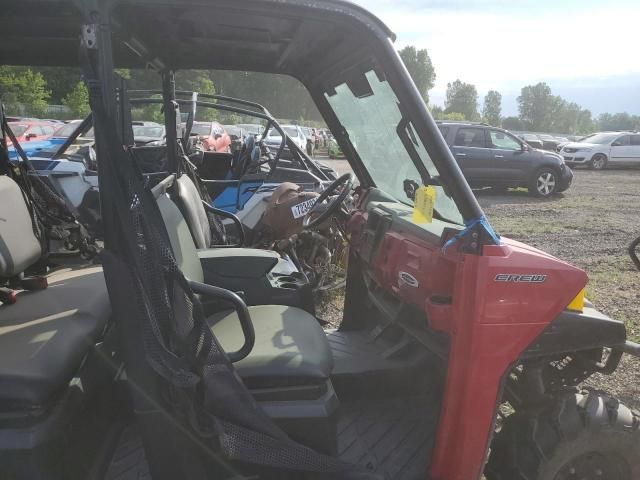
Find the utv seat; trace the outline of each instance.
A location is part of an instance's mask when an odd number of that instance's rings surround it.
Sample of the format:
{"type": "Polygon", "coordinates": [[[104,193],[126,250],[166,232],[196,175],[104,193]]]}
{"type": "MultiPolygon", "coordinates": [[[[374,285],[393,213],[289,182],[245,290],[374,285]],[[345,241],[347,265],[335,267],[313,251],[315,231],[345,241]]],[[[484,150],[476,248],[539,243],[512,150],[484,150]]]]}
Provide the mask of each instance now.
{"type": "MultiPolygon", "coordinates": [[[[16,304],[0,306],[0,411],[31,409],[49,404],[58,394],[64,390],[80,367],[85,356],[105,330],[111,311],[108,295],[101,267],[62,271],[48,275],[48,289],[20,293],[16,304]]],[[[0,277],[15,277],[39,259],[42,254],[40,244],[34,233],[31,219],[20,188],[12,179],[2,175],[0,179],[0,218],[5,219],[0,224],[0,277]]]]}
{"type": "MultiPolygon", "coordinates": [[[[247,383],[259,388],[264,388],[327,382],[333,367],[333,360],[327,339],[317,320],[310,314],[300,308],[277,305],[257,305],[249,309],[254,326],[256,339],[254,348],[246,358],[235,364],[239,374],[247,383]]],[[[186,221],[181,212],[169,197],[161,191],[167,188],[167,183],[163,182],[154,188],[154,193],[167,230],[176,261],[185,276],[190,280],[203,283],[204,275],[196,247],[186,221]]],[[[208,321],[214,334],[226,351],[233,351],[241,345],[244,339],[238,317],[234,311],[221,311],[209,316],[208,321]]]]}
{"type": "MultiPolygon", "coordinates": [[[[339,402],[330,380],[330,375],[333,368],[333,358],[327,338],[314,316],[299,308],[280,305],[256,305],[248,308],[255,332],[255,345],[247,357],[233,364],[237,373],[268,415],[282,427],[292,438],[320,451],[335,453],[337,446],[336,422],[339,402]]],[[[204,276],[197,250],[185,219],[178,208],[165,192],[172,181],[170,177],[153,188],[153,192],[164,221],[176,262],[187,279],[203,283],[204,276]]],[[[208,316],[207,323],[225,351],[236,351],[244,342],[241,324],[235,311],[221,310],[208,316]]]]}

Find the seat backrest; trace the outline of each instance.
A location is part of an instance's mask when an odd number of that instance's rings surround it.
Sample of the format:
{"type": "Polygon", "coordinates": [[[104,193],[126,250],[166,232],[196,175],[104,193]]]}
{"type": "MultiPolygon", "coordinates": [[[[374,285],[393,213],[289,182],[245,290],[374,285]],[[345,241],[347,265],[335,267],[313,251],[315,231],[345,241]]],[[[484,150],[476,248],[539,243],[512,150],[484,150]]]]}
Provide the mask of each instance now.
{"type": "Polygon", "coordinates": [[[202,203],[202,199],[196,186],[188,175],[184,174],[175,180],[173,188],[175,193],[174,199],[184,218],[193,237],[194,243],[198,249],[210,248],[212,243],[211,229],[207,213],[202,203]]]}
{"type": "Polygon", "coordinates": [[[152,191],[155,197],[167,231],[176,262],[178,266],[186,278],[199,282],[203,282],[204,278],[204,274],[194,241],[186,221],[180,210],[169,197],[166,191],[171,182],[164,181],[154,187],[152,191]]]}
{"type": "Polygon", "coordinates": [[[21,189],[15,181],[6,176],[0,176],[0,277],[12,277],[23,272],[40,258],[42,254],[42,247],[34,232],[32,220],[21,189]]]}

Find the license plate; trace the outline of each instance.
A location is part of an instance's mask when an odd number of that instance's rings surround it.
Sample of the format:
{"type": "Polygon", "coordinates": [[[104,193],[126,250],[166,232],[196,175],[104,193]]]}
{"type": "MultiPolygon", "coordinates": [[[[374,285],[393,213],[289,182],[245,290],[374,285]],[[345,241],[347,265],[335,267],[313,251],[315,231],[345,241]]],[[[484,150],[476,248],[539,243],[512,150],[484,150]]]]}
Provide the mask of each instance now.
{"type": "Polygon", "coordinates": [[[293,217],[296,219],[300,218],[306,215],[311,209],[316,201],[316,197],[311,199],[307,200],[298,204],[294,205],[291,209],[293,217]]]}

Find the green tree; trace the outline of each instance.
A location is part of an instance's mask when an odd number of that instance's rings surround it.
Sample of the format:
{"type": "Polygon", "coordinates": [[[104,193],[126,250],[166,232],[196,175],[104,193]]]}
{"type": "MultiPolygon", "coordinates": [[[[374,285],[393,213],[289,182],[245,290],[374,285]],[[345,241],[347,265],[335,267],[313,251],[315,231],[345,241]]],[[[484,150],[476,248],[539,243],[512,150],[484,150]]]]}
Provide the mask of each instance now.
{"type": "Polygon", "coordinates": [[[640,128],[640,116],[629,115],[631,114],[624,112],[613,114],[605,113],[600,115],[597,122],[599,130],[635,130],[640,128]]]}
{"type": "Polygon", "coordinates": [[[465,83],[457,79],[456,81],[447,84],[445,107],[445,113],[459,113],[463,114],[466,120],[475,121],[480,117],[477,110],[478,102],[478,94],[475,86],[471,84],[465,83]]]}
{"type": "Polygon", "coordinates": [[[76,83],[72,90],[62,99],[62,104],[66,106],[71,110],[75,117],[86,117],[90,111],[88,91],[83,81],[81,81],[76,83]]]}
{"type": "Polygon", "coordinates": [[[502,127],[507,130],[519,131],[527,129],[524,124],[520,118],[513,116],[503,118],[502,123],[502,127]]]}
{"type": "MultiPolygon", "coordinates": [[[[216,90],[213,82],[210,77],[208,72],[203,70],[193,70],[189,71],[178,71],[175,78],[176,82],[176,89],[181,90],[194,91],[203,94],[215,94],[216,90]]],[[[202,121],[211,121],[216,120],[218,112],[211,108],[201,108],[196,109],[196,119],[202,121]]]]}
{"type": "Polygon", "coordinates": [[[429,98],[428,92],[433,88],[435,82],[436,76],[434,67],[426,49],[417,50],[415,46],[407,46],[398,52],[422,97],[428,104],[429,98]]]}
{"type": "Polygon", "coordinates": [[[500,93],[494,90],[490,90],[484,98],[484,102],[482,114],[485,121],[491,125],[495,126],[499,126],[501,122],[501,103],[502,97],[500,93]]]}
{"type": "Polygon", "coordinates": [[[46,113],[50,92],[47,88],[46,82],[43,76],[39,72],[35,72],[29,68],[21,67],[0,66],[0,96],[5,104],[9,113],[28,114],[42,116],[46,113]]]}
{"type": "Polygon", "coordinates": [[[559,97],[552,96],[551,89],[544,81],[537,84],[526,86],[521,89],[521,95],[517,98],[519,114],[520,119],[528,129],[535,131],[544,131],[548,129],[552,122],[554,113],[559,108],[558,101],[559,97]]]}

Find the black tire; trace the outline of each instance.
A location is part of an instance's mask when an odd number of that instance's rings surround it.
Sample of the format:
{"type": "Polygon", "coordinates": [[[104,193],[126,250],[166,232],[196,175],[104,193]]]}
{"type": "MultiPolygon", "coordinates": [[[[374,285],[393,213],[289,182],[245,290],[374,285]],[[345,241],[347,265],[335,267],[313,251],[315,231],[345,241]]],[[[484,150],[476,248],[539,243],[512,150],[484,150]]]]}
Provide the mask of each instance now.
{"type": "Polygon", "coordinates": [[[635,480],[640,478],[640,417],[614,398],[598,392],[590,392],[576,395],[564,395],[547,407],[524,413],[517,412],[506,419],[501,431],[497,434],[492,444],[491,454],[485,470],[486,480],[635,480]]]}
{"type": "Polygon", "coordinates": [[[558,172],[554,168],[545,167],[538,170],[532,177],[528,186],[528,191],[530,195],[541,198],[547,198],[556,193],[559,187],[560,180],[558,172]]]}
{"type": "Polygon", "coordinates": [[[606,155],[599,153],[595,155],[594,155],[590,162],[589,163],[589,169],[596,170],[603,170],[606,168],[608,161],[606,155]]]}

